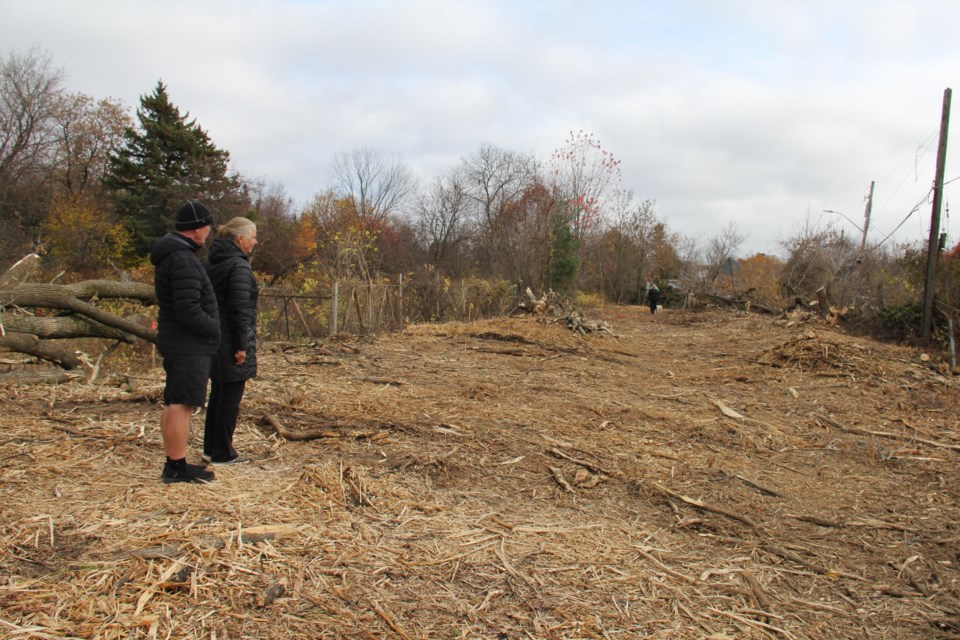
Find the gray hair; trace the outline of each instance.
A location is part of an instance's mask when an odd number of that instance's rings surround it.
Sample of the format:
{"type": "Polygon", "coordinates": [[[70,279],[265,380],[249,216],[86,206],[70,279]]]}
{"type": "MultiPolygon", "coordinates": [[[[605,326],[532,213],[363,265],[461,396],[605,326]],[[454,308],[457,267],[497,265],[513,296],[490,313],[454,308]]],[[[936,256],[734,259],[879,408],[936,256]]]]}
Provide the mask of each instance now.
{"type": "Polygon", "coordinates": [[[235,217],[217,228],[218,236],[233,239],[239,237],[248,237],[251,233],[257,229],[256,224],[250,219],[242,217],[235,217]]]}

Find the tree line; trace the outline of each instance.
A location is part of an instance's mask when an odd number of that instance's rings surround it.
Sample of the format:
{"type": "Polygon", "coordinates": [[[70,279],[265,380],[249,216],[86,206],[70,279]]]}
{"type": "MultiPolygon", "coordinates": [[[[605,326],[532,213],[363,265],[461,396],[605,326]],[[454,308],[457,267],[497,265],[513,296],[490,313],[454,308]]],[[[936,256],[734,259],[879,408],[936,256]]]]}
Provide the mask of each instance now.
{"type": "MultiPolygon", "coordinates": [[[[770,255],[738,256],[745,237],[732,223],[705,243],[672,230],[651,199],[640,199],[622,186],[620,161],[589,132],[572,132],[547,159],[485,143],[462,157],[458,165],[418,185],[403,159],[369,147],[340,152],[331,159],[330,184],[320,184],[308,203],[295,203],[282,186],[230,172],[230,153],[218,147],[198,122],[172,103],[162,80],[141,97],[134,114],[121,102],[67,91],[66,76],[41,49],[0,57],[0,254],[5,268],[29,252],[41,253],[46,271],[75,279],[144,272],[151,241],[173,227],[171,218],[181,201],[195,197],[207,203],[219,223],[241,214],[257,221],[259,243],[253,266],[268,282],[307,291],[335,281],[374,282],[397,273],[416,278],[477,278],[506,285],[507,289],[588,293],[616,303],[642,303],[649,283],[656,282],[669,294],[673,291],[745,301],[777,308],[824,298],[832,305],[855,308],[909,336],[914,305],[922,292],[922,246],[866,246],[832,226],[813,223],[782,243],[785,259],[770,255]]],[[[943,308],[954,315],[960,296],[958,246],[943,252],[940,289],[943,308]]]]}

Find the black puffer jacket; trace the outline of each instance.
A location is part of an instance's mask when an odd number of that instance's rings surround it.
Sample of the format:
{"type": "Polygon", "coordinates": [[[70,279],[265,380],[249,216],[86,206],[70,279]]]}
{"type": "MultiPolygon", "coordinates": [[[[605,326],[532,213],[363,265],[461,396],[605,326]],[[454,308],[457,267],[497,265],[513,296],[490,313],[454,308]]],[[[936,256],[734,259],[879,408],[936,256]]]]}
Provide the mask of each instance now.
{"type": "Polygon", "coordinates": [[[223,337],[219,351],[220,376],[223,381],[234,382],[254,377],[257,372],[256,345],[256,331],[258,287],[247,257],[236,243],[226,238],[218,237],[213,241],[205,267],[215,290],[220,312],[220,324],[223,337]],[[243,349],[246,353],[245,361],[240,365],[235,364],[234,353],[243,349]]]}
{"type": "Polygon", "coordinates": [[[218,308],[214,290],[197,254],[201,246],[184,236],[172,232],[154,241],[150,260],[155,266],[155,290],[159,305],[158,322],[158,351],[162,354],[184,354],[211,355],[217,352],[221,336],[218,308]]]}

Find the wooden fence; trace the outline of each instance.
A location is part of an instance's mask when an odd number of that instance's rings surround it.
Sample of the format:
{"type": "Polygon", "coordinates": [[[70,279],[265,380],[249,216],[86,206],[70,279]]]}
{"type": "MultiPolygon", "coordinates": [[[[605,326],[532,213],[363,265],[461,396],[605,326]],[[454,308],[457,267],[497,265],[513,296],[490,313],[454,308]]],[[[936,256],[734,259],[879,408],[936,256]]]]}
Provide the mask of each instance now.
{"type": "Polygon", "coordinates": [[[395,281],[370,283],[358,282],[336,282],[329,288],[309,295],[281,288],[265,288],[261,290],[258,307],[259,315],[259,332],[264,340],[312,340],[340,333],[367,335],[398,330],[411,323],[450,321],[465,321],[509,313],[519,301],[515,288],[505,285],[495,286],[483,281],[450,281],[440,278],[411,281],[399,275],[395,281]]]}

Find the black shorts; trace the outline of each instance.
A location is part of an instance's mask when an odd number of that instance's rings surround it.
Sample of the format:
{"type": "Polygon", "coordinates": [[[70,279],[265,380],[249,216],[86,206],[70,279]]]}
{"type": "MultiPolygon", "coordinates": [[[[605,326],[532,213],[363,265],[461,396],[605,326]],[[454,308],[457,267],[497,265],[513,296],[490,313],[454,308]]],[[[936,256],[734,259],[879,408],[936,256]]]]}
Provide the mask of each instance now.
{"type": "Polygon", "coordinates": [[[163,397],[163,405],[188,405],[194,407],[204,407],[207,393],[207,386],[212,360],[212,356],[204,355],[169,354],[163,357],[163,364],[166,375],[166,379],[163,397]]]}

